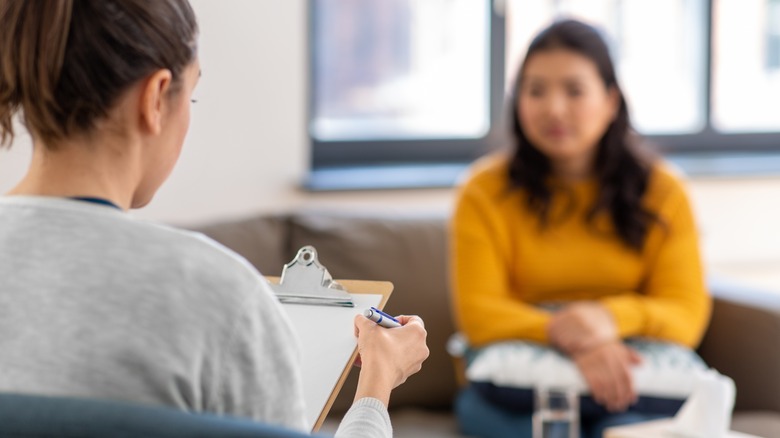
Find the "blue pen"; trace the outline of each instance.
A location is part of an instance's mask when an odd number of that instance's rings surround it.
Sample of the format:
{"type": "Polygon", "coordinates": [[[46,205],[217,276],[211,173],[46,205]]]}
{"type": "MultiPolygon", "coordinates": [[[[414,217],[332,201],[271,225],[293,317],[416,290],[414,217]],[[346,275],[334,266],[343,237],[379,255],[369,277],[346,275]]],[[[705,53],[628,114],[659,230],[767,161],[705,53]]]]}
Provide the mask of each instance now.
{"type": "Polygon", "coordinates": [[[369,308],[364,311],[364,316],[373,321],[379,325],[386,328],[392,328],[401,327],[400,322],[390,315],[387,314],[374,307],[369,308]]]}

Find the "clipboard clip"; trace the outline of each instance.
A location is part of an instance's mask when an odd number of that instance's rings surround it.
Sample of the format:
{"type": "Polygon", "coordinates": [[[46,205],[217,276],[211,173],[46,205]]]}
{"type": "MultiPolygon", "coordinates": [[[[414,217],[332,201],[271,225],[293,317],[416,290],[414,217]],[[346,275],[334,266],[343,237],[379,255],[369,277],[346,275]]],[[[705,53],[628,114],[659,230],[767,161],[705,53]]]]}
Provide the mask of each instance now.
{"type": "Polygon", "coordinates": [[[347,293],[343,286],[333,280],[326,268],[319,263],[316,249],[312,246],[308,245],[301,248],[293,260],[284,266],[279,283],[271,285],[279,300],[283,303],[326,305],[345,307],[354,307],[351,295],[347,293]]]}

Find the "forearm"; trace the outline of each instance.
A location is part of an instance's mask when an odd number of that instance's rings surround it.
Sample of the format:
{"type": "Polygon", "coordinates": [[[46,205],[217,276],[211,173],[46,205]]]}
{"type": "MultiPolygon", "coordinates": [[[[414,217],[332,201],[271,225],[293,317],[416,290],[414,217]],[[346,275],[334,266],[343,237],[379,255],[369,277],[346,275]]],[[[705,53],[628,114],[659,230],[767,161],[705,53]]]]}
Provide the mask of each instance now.
{"type": "Polygon", "coordinates": [[[639,336],[673,342],[693,348],[698,344],[705,328],[710,314],[710,299],[705,295],[698,296],[664,297],[645,296],[634,293],[628,293],[622,295],[603,298],[599,300],[613,315],[621,338],[639,336]]]}
{"type": "Polygon", "coordinates": [[[482,299],[477,297],[456,309],[457,318],[460,323],[460,329],[465,335],[471,345],[479,346],[498,341],[518,339],[527,340],[542,343],[548,343],[547,328],[551,316],[549,312],[521,302],[511,299],[504,300],[493,297],[486,297],[482,299]]]}
{"type": "Polygon", "coordinates": [[[381,402],[384,406],[388,406],[391,392],[394,389],[392,377],[391,379],[387,371],[383,371],[372,365],[364,363],[361,368],[354,400],[356,402],[361,399],[367,397],[375,399],[381,402]]]}
{"type": "Polygon", "coordinates": [[[565,353],[570,355],[589,350],[609,342],[619,341],[620,339],[614,317],[604,305],[593,301],[579,301],[567,305],[553,315],[547,329],[550,343],[565,353]]]}

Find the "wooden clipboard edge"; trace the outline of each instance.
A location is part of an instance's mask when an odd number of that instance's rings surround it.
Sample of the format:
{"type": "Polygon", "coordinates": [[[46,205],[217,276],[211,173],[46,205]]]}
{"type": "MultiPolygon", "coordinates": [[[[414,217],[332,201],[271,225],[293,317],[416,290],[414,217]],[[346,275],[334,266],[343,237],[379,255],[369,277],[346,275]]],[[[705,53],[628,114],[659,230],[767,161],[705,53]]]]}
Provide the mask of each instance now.
{"type": "MultiPolygon", "coordinates": [[[[388,281],[354,280],[350,280],[336,279],[335,281],[343,286],[349,294],[378,294],[382,296],[378,308],[383,310],[394,288],[393,283],[388,281]]],[[[357,345],[340,376],[318,418],[312,428],[312,433],[316,433],[321,427],[347,378],[357,357],[357,345]]],[[[271,283],[278,284],[281,277],[266,277],[271,283]]]]}

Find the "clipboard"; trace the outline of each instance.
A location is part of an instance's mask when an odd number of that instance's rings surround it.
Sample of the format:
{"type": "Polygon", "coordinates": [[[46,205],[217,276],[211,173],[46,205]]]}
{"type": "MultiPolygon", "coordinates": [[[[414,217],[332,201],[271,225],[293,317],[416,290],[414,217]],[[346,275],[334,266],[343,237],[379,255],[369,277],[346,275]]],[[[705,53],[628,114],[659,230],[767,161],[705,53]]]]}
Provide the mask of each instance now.
{"type": "Polygon", "coordinates": [[[318,431],[350,372],[357,355],[357,340],[354,334],[354,316],[372,306],[383,310],[393,290],[393,283],[385,281],[345,280],[333,280],[328,272],[317,260],[316,250],[309,245],[300,249],[296,258],[285,266],[281,277],[267,277],[278,296],[280,291],[290,299],[280,299],[282,306],[288,314],[299,339],[302,350],[302,375],[307,421],[313,433],[318,431]],[[324,303],[317,294],[343,298],[348,296],[353,305],[324,303]],[[312,300],[295,300],[296,288],[302,297],[308,297],[312,300]],[[292,278],[306,281],[288,281],[292,278]],[[301,264],[305,264],[305,269],[299,269],[301,264]],[[292,290],[288,285],[296,286],[292,290]],[[337,289],[339,293],[331,294],[337,289]]]}

